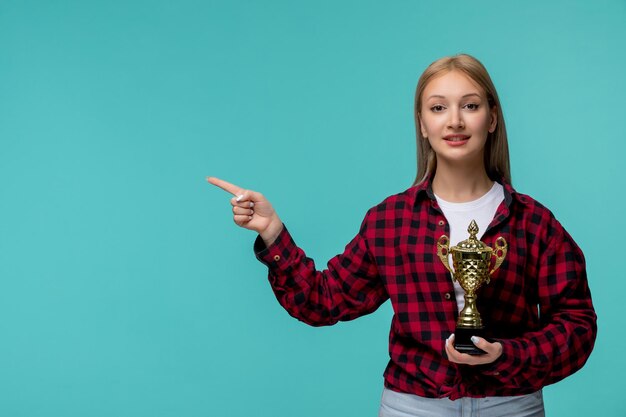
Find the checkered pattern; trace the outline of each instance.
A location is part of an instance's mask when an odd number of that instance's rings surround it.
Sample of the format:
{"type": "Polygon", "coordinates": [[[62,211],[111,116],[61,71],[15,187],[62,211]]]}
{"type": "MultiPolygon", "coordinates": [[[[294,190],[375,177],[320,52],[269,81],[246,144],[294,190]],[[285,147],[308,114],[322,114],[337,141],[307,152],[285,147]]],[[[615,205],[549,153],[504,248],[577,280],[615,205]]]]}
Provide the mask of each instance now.
{"type": "Polygon", "coordinates": [[[278,301],[294,317],[313,326],[331,325],[339,321],[351,320],[374,311],[389,298],[394,309],[389,341],[390,360],[385,372],[385,385],[391,389],[427,397],[473,397],[518,395],[532,392],[566,377],[581,368],[592,351],[597,331],[595,315],[587,282],[584,257],[577,245],[548,209],[529,197],[518,193],[509,184],[504,184],[505,198],[481,240],[493,248],[499,235],[504,237],[509,245],[507,257],[491,279],[478,293],[478,307],[489,335],[503,344],[503,355],[493,364],[474,367],[454,364],[447,360],[444,347],[445,340],[454,330],[458,313],[451,276],[437,256],[437,241],[442,234],[449,236],[448,224],[434,197],[429,180],[385,200],[369,210],[356,237],[346,247],[344,253],[331,259],[325,271],[317,271],[313,261],[297,246],[286,228],[268,249],[260,238],[255,242],[255,254],[269,269],[269,279],[278,301]]]}

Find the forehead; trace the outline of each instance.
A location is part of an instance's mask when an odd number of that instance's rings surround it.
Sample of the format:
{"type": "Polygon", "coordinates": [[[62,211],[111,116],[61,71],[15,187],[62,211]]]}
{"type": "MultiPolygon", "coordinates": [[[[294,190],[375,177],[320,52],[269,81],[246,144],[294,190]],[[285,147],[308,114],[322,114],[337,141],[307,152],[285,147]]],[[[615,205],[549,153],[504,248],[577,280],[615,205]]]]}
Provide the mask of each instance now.
{"type": "Polygon", "coordinates": [[[483,97],[486,95],[484,90],[482,87],[466,74],[457,70],[451,70],[436,76],[429,80],[423,91],[423,99],[429,99],[432,95],[452,98],[459,97],[470,94],[477,94],[483,97]]]}

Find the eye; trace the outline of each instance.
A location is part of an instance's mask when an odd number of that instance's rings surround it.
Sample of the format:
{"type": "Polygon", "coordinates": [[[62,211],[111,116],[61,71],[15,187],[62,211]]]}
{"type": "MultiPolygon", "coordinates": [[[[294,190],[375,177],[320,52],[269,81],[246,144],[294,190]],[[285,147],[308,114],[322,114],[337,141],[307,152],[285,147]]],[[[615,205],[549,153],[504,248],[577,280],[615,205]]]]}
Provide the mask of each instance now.
{"type": "Polygon", "coordinates": [[[430,108],[432,112],[440,112],[444,110],[446,108],[442,105],[435,105],[430,108]]]}
{"type": "Polygon", "coordinates": [[[469,110],[477,110],[479,108],[479,104],[475,103],[469,103],[463,106],[469,110]]]}

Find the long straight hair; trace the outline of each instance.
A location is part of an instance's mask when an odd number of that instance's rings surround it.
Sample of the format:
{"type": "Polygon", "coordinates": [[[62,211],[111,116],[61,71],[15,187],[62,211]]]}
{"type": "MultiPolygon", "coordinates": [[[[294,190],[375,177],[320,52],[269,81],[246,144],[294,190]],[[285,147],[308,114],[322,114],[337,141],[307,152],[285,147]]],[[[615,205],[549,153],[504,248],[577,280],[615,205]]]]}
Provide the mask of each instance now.
{"type": "Polygon", "coordinates": [[[425,88],[432,79],[451,71],[456,70],[462,72],[475,82],[485,91],[490,109],[495,106],[497,114],[497,125],[493,133],[489,133],[485,144],[484,161],[486,172],[490,179],[495,180],[503,179],[511,185],[510,165],[507,136],[503,113],[495,87],[485,67],[475,58],[465,53],[453,56],[441,58],[427,67],[420,77],[416,88],[414,113],[417,139],[417,174],[413,185],[419,184],[435,173],[437,160],[436,155],[427,138],[423,138],[420,127],[420,115],[422,104],[422,96],[425,88]]]}

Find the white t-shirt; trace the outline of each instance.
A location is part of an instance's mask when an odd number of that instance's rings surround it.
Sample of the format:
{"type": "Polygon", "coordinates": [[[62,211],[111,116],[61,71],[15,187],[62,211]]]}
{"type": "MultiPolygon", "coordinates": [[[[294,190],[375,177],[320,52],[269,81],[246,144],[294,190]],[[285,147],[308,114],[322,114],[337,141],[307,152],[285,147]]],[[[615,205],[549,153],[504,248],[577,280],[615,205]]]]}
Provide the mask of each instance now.
{"type": "MultiPolygon", "coordinates": [[[[504,191],[502,185],[495,181],[493,187],[484,195],[478,199],[470,202],[456,203],[446,201],[435,195],[437,201],[449,225],[450,233],[449,239],[450,247],[455,246],[460,242],[469,238],[469,234],[467,230],[471,220],[475,220],[478,226],[479,230],[476,238],[480,239],[493,219],[498,207],[504,199],[504,191]]],[[[460,287],[459,283],[455,281],[454,286],[457,305],[460,312],[464,305],[464,290],[460,287]]],[[[451,254],[450,256],[450,266],[452,267],[451,254]]]]}

